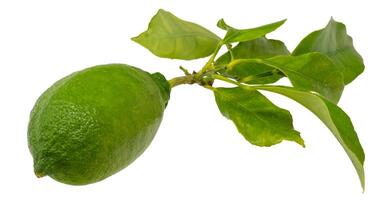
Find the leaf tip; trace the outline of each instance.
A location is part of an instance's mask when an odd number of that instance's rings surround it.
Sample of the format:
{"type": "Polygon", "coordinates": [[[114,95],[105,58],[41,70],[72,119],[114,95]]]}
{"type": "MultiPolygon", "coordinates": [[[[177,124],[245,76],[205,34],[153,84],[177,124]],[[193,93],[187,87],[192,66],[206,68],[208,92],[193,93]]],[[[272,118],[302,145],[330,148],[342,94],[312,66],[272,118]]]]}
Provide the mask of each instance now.
{"type": "Polygon", "coordinates": [[[138,36],[134,36],[136,37],[131,37],[130,39],[135,42],[137,42],[138,36]]]}
{"type": "Polygon", "coordinates": [[[366,192],[365,191],[365,177],[364,168],[360,174],[358,174],[359,176],[361,186],[362,190],[362,193],[366,192]]]}
{"type": "Polygon", "coordinates": [[[157,12],[158,13],[164,13],[169,12],[161,8],[159,8],[157,12]]]}
{"type": "Polygon", "coordinates": [[[139,35],[134,37],[129,38],[134,42],[135,42],[139,44],[142,44],[140,43],[141,41],[141,36],[142,34],[139,35]]]}
{"type": "Polygon", "coordinates": [[[227,30],[227,24],[225,22],[223,18],[219,19],[217,23],[217,27],[218,27],[224,30],[227,30]]]}
{"type": "Polygon", "coordinates": [[[274,24],[278,27],[277,28],[283,25],[287,20],[287,18],[283,19],[279,21],[272,23],[274,24]]]}
{"type": "Polygon", "coordinates": [[[305,148],[305,146],[306,148],[305,143],[299,132],[295,130],[294,129],[291,135],[291,138],[290,138],[286,140],[292,141],[298,144],[302,147],[305,148]]]}
{"type": "Polygon", "coordinates": [[[222,18],[218,20],[217,25],[218,25],[222,23],[224,23],[224,19],[222,18]]]}
{"type": "Polygon", "coordinates": [[[294,141],[301,146],[303,148],[307,147],[306,146],[304,141],[300,136],[294,141]]]}
{"type": "Polygon", "coordinates": [[[335,20],[333,16],[332,15],[328,23],[328,27],[330,25],[339,23],[339,22],[335,20]]]}

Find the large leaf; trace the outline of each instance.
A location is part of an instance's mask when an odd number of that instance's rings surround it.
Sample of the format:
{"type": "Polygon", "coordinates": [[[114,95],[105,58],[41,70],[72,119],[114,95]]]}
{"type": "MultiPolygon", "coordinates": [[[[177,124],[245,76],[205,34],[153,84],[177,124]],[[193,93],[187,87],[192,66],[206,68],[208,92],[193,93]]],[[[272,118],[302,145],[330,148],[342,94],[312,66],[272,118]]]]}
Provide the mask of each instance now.
{"type": "Polygon", "coordinates": [[[299,56],[279,56],[268,59],[263,61],[270,66],[272,66],[281,71],[289,78],[294,87],[317,92],[333,102],[337,103],[341,96],[344,87],[343,76],[341,71],[333,63],[328,57],[320,53],[310,53],[299,56]]]}
{"type": "Polygon", "coordinates": [[[226,30],[227,32],[224,38],[223,37],[223,41],[225,44],[229,43],[238,42],[242,42],[252,40],[258,38],[260,38],[273,31],[280,27],[286,20],[287,19],[283,20],[269,24],[261,26],[255,28],[245,29],[237,29],[227,25],[223,19],[222,19],[218,21],[217,26],[222,29],[226,30]]]}
{"type": "Polygon", "coordinates": [[[299,55],[304,54],[310,52],[319,52],[327,54],[332,60],[338,68],[339,67],[343,72],[344,76],[344,83],[347,84],[351,82],[359,75],[364,71],[364,65],[362,57],[359,54],[354,48],[352,38],[347,34],[345,25],[341,23],[335,21],[331,19],[327,26],[323,29],[318,30],[311,33],[303,39],[292,53],[294,55],[299,55]]]}
{"type": "Polygon", "coordinates": [[[208,30],[196,24],[182,20],[175,16],[171,13],[161,9],[157,13],[151,20],[148,27],[148,30],[131,39],[134,41],[145,47],[157,56],[167,58],[189,60],[205,57],[211,55],[218,45],[221,39],[216,35],[208,30]]]}
{"type": "Polygon", "coordinates": [[[353,125],[349,117],[343,110],[333,103],[318,95],[314,93],[300,90],[292,88],[280,86],[258,86],[257,89],[270,91],[281,94],[290,98],[296,101],[306,107],[318,117],[330,130],[344,149],[352,162],[359,176],[362,188],[364,189],[365,181],[363,164],[364,164],[365,155],[362,147],[359,141],[357,134],[354,129],[353,125]]]}
{"type": "Polygon", "coordinates": [[[304,142],[300,136],[299,132],[298,132],[293,129],[292,118],[289,112],[276,106],[258,91],[254,90],[249,90],[241,88],[215,88],[214,91],[216,102],[222,114],[227,118],[233,121],[240,133],[252,144],[260,146],[270,146],[279,143],[284,140],[294,141],[303,146],[304,146],[304,142]]]}
{"type": "MultiPolygon", "coordinates": [[[[310,53],[299,56],[278,56],[267,59],[242,59],[233,61],[228,67],[227,72],[240,72],[239,77],[243,77],[245,83],[252,83],[249,81],[253,76],[245,77],[248,74],[254,74],[254,70],[256,65],[262,65],[273,68],[279,72],[279,71],[288,77],[293,85],[297,88],[318,92],[319,93],[333,102],[337,103],[342,93],[344,86],[342,73],[333,63],[328,57],[320,53],[316,52],[314,53],[310,53]]],[[[255,76],[263,75],[261,73],[255,76]]]]}
{"type": "MultiPolygon", "coordinates": [[[[232,47],[231,51],[224,54],[216,60],[215,65],[227,65],[231,60],[231,53],[235,59],[267,58],[279,55],[287,55],[290,53],[284,43],[278,40],[273,40],[262,37],[257,39],[243,42],[241,42],[233,48],[232,47]]],[[[254,63],[243,63],[238,67],[228,70],[226,73],[240,82],[251,84],[266,84],[275,82],[283,76],[281,74],[276,72],[273,68],[268,66],[264,64],[254,63]]]]}

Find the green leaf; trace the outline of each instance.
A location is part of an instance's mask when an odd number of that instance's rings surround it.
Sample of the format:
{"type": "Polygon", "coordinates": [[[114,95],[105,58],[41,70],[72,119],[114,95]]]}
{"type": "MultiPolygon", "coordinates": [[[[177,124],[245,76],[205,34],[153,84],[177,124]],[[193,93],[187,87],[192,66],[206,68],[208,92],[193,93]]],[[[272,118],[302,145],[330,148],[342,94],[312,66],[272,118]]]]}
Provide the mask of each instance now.
{"type": "Polygon", "coordinates": [[[338,68],[339,67],[343,72],[344,78],[344,83],[347,84],[351,82],[359,75],[364,71],[364,65],[362,57],[359,54],[354,48],[352,38],[347,34],[345,25],[341,23],[335,21],[331,19],[327,26],[323,29],[318,30],[311,33],[303,39],[292,53],[294,55],[299,55],[304,54],[310,52],[320,52],[325,54],[329,56],[338,68]]]}
{"type": "MultiPolygon", "coordinates": [[[[243,42],[241,42],[233,48],[232,47],[231,51],[224,54],[216,60],[215,65],[227,65],[231,60],[231,53],[235,59],[267,58],[279,55],[289,55],[290,53],[284,43],[278,40],[273,40],[262,37],[257,39],[243,42]]],[[[279,73],[275,72],[273,68],[263,64],[251,63],[243,63],[240,67],[234,68],[230,70],[226,71],[227,74],[238,81],[243,83],[254,84],[266,84],[273,83],[280,79],[283,76],[279,73]]]]}
{"type": "MultiPolygon", "coordinates": [[[[260,38],[243,42],[241,42],[230,50],[233,55],[234,59],[241,59],[258,58],[263,59],[273,57],[279,55],[289,55],[290,53],[289,51],[282,41],[270,39],[267,39],[265,36],[260,38]]],[[[215,65],[221,65],[228,64],[232,60],[230,52],[227,52],[221,56],[216,60],[215,65]]]]}
{"type": "Polygon", "coordinates": [[[227,32],[223,40],[223,43],[226,44],[236,42],[242,42],[252,40],[258,38],[260,38],[273,31],[280,27],[286,20],[286,19],[273,23],[261,26],[255,28],[245,29],[237,29],[227,25],[223,19],[220,19],[217,24],[218,27],[222,29],[227,31],[227,32]]]}
{"type": "Polygon", "coordinates": [[[237,87],[238,88],[215,88],[214,91],[216,102],[222,114],[227,118],[233,121],[239,131],[246,139],[246,140],[255,145],[262,146],[269,146],[280,143],[283,140],[294,141],[303,146],[304,146],[304,142],[299,133],[293,129],[292,118],[288,111],[278,107],[271,102],[259,92],[255,90],[249,90],[237,87]]]}
{"type": "Polygon", "coordinates": [[[315,114],[330,130],[344,149],[352,162],[355,168],[360,179],[361,185],[363,189],[365,184],[364,169],[363,165],[365,157],[364,151],[359,141],[357,134],[354,129],[353,125],[349,117],[343,110],[333,103],[322,97],[317,94],[292,88],[288,87],[278,86],[258,86],[257,89],[270,91],[281,94],[290,98],[296,101],[301,104],[315,114]]]}
{"type": "Polygon", "coordinates": [[[151,20],[148,27],[148,30],[131,39],[134,41],[145,47],[157,56],[167,58],[189,60],[210,56],[218,45],[221,39],[216,35],[208,30],[196,24],[182,20],[175,16],[171,13],[161,9],[157,13],[151,20]]]}
{"type": "Polygon", "coordinates": [[[328,57],[320,53],[310,53],[299,56],[277,56],[263,61],[270,66],[272,66],[281,71],[288,77],[294,87],[300,88],[306,90],[313,91],[317,92],[333,102],[337,103],[341,96],[344,87],[343,76],[341,71],[333,63],[328,57]]]}
{"type": "Polygon", "coordinates": [[[229,68],[223,73],[225,73],[230,77],[236,80],[241,83],[254,84],[268,84],[273,83],[277,81],[284,76],[284,75],[277,70],[274,69],[274,68],[262,63],[250,62],[246,62],[238,64],[233,68],[229,68]]]}

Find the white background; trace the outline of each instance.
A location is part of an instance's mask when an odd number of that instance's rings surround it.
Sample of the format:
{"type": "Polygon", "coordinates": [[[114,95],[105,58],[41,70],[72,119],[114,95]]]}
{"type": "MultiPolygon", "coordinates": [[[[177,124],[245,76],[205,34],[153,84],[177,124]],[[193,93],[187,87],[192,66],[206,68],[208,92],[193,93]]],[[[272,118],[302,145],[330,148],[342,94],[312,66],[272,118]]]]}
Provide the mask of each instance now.
{"type": "Polygon", "coordinates": [[[203,2],[198,0],[108,1],[60,1],[1,0],[0,6],[0,199],[133,199],[303,199],[389,199],[390,162],[389,99],[387,95],[390,87],[389,76],[389,10],[384,1],[343,1],[339,0],[303,1],[255,0],[223,1],[211,0],[203,2]],[[269,148],[263,148],[250,145],[236,130],[233,124],[220,115],[211,92],[197,86],[181,86],[174,89],[159,131],[151,145],[142,156],[127,168],[101,182],[85,186],[70,186],[56,182],[48,177],[38,179],[33,175],[32,159],[28,150],[26,136],[29,113],[39,95],[55,81],[72,72],[94,65],[116,62],[130,64],[151,72],[160,71],[168,78],[180,75],[179,64],[196,71],[204,63],[204,59],[188,62],[157,58],[140,46],[132,42],[130,38],[145,30],[149,21],[158,8],[164,8],[184,19],[198,23],[222,36],[223,32],[214,25],[222,17],[233,26],[248,28],[288,18],[286,24],[268,37],[284,40],[290,51],[309,32],[324,27],[331,16],[347,25],[348,32],[354,39],[354,45],[364,58],[366,66],[365,72],[347,87],[339,104],[351,117],[366,153],[366,192],[362,193],[358,178],[350,161],[333,136],[315,116],[296,103],[277,95],[266,94],[280,106],[292,111],[295,126],[302,134],[307,146],[303,148],[289,141],[269,148]]]}

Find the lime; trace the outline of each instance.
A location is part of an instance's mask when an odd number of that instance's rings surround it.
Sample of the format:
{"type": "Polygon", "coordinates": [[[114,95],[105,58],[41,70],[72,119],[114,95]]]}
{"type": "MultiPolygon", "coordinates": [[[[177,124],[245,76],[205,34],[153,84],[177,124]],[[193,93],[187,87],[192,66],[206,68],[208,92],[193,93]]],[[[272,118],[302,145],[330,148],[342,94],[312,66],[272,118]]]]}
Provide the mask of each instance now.
{"type": "Polygon", "coordinates": [[[30,151],[33,157],[35,174],[39,177],[47,175],[60,182],[75,185],[83,185],[100,181],[126,167],[144,152],[153,139],[162,119],[164,110],[169,99],[170,87],[164,76],[158,73],[151,74],[135,67],[122,64],[109,64],[92,67],[72,74],[58,81],[43,93],[37,101],[31,113],[28,131],[28,142],[30,151]]]}

